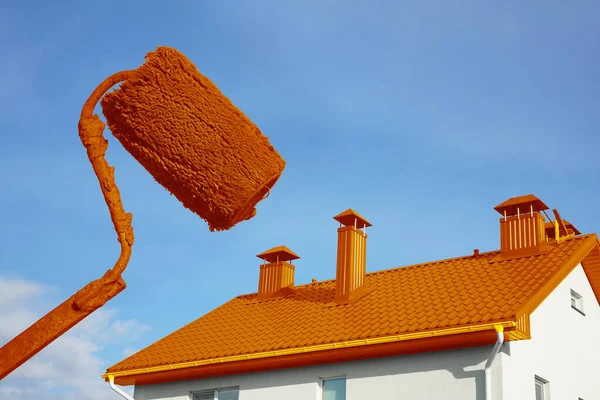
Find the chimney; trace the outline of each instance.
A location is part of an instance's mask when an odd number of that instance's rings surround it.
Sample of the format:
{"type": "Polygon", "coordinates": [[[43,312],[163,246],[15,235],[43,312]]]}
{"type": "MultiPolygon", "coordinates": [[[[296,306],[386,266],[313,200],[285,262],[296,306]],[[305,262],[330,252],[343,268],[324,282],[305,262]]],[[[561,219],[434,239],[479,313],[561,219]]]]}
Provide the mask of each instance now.
{"type": "Polygon", "coordinates": [[[338,230],[338,240],[336,274],[336,303],[341,304],[349,303],[365,294],[366,260],[366,241],[367,239],[366,228],[372,226],[369,222],[353,210],[349,209],[332,218],[340,223],[340,227],[338,230]]]}
{"type": "Polygon", "coordinates": [[[539,252],[540,246],[546,242],[545,218],[539,213],[549,209],[540,199],[533,195],[528,195],[511,198],[493,208],[503,216],[500,220],[500,240],[501,254],[505,255],[524,256],[534,255],[539,252]]]}
{"type": "Polygon", "coordinates": [[[263,264],[260,267],[258,291],[258,300],[266,299],[284,296],[290,293],[294,285],[294,272],[295,268],[291,263],[292,260],[301,258],[285,246],[278,246],[257,255],[257,257],[263,260],[263,264]]]}

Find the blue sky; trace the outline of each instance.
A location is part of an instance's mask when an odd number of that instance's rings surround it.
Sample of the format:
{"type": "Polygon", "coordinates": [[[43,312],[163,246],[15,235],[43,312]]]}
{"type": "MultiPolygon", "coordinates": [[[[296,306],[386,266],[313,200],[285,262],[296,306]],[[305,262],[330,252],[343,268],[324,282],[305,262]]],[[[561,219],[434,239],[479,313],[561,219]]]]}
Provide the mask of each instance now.
{"type": "Polygon", "coordinates": [[[285,172],[267,200],[260,203],[257,216],[227,232],[214,233],[149,176],[106,130],[109,163],[116,166],[116,177],[126,210],[133,213],[136,242],[125,278],[129,287],[88,323],[0,384],[0,392],[10,399],[30,398],[33,389],[41,400],[70,395],[79,398],[115,398],[110,391],[94,396],[73,378],[104,387],[98,374],[131,351],[139,350],[239,294],[256,292],[259,262],[255,255],[276,245],[286,245],[302,257],[296,264],[296,283],[329,279],[335,276],[336,224],[331,217],[351,206],[374,224],[369,233],[368,270],[372,271],[498,248],[499,237],[497,204],[513,196],[534,193],[585,233],[600,231],[600,191],[597,184],[600,113],[600,5],[593,0],[506,2],[430,0],[416,2],[386,1],[160,1],[26,1],[5,1],[0,7],[0,187],[0,239],[3,244],[0,254],[0,316],[15,328],[0,332],[2,342],[114,265],[119,249],[103,198],[77,134],[78,117],[85,99],[103,79],[120,70],[135,68],[144,62],[144,55],[161,44],[178,48],[261,128],[288,163],[285,172]],[[69,340],[80,344],[81,356],[60,357],[61,348],[74,348],[69,340]],[[65,372],[50,374],[48,365],[63,366],[65,372]],[[88,364],[73,366],[73,357],[88,364]]]}

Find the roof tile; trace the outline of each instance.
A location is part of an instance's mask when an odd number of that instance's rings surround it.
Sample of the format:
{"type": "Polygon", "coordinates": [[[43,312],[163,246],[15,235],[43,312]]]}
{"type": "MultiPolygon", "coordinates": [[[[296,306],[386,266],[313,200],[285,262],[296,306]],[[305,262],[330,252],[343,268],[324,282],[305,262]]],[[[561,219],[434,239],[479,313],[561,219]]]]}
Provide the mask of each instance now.
{"type": "Polygon", "coordinates": [[[367,274],[366,285],[370,292],[355,303],[331,306],[335,296],[335,280],[296,286],[290,295],[273,301],[256,302],[256,293],[239,296],[110,368],[106,372],[114,372],[245,354],[378,337],[510,319],[573,255],[590,235],[575,237],[552,247],[548,253],[539,255],[489,263],[499,252],[492,252],[371,273],[367,274]]]}

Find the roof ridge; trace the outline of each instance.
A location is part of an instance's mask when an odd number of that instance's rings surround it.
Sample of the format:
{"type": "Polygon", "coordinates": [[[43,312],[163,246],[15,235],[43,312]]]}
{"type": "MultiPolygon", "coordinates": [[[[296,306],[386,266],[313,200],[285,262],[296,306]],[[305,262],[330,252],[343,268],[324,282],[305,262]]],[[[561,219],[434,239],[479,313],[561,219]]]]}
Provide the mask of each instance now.
{"type": "MultiPolygon", "coordinates": [[[[388,273],[396,270],[427,266],[447,262],[469,258],[474,257],[474,254],[465,255],[446,258],[438,260],[435,260],[401,266],[380,270],[369,272],[366,273],[366,277],[383,273],[388,273]]],[[[320,281],[304,283],[299,285],[294,285],[294,289],[329,283],[330,282],[335,282],[336,278],[332,278],[320,281]]],[[[499,253],[500,249],[477,253],[479,258],[481,257],[499,253]]],[[[257,295],[257,292],[252,292],[235,296],[234,299],[257,295]]],[[[592,233],[593,234],[584,234],[573,237],[572,239],[582,239],[596,234],[592,233]]]]}
{"type": "MultiPolygon", "coordinates": [[[[429,261],[401,266],[380,270],[365,273],[368,276],[370,276],[383,273],[387,273],[398,270],[403,269],[426,266],[451,261],[473,257],[473,254],[467,255],[446,258],[445,259],[429,261]]],[[[322,280],[321,281],[304,283],[299,285],[295,285],[294,288],[300,288],[329,283],[330,282],[335,282],[335,277],[330,279],[322,280]]],[[[494,253],[497,253],[501,250],[493,250],[477,254],[479,257],[487,255],[494,253]]],[[[256,295],[258,292],[251,292],[253,293],[240,294],[234,298],[241,298],[249,296],[256,295]]]]}

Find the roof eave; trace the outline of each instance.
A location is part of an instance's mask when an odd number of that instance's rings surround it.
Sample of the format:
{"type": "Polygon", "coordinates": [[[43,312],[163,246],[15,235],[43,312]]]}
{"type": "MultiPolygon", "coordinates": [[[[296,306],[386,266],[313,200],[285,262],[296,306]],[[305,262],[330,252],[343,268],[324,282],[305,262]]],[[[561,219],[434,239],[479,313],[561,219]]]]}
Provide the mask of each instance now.
{"type": "Polygon", "coordinates": [[[170,382],[174,381],[264,371],[274,369],[298,367],[406,354],[453,349],[494,343],[496,337],[495,326],[502,326],[506,331],[507,339],[511,340],[510,332],[515,329],[516,323],[513,319],[496,322],[400,335],[361,340],[357,340],[337,343],[230,357],[123,371],[108,371],[101,376],[108,382],[108,375],[115,377],[115,383],[123,386],[132,385],[141,385],[170,382]]]}

